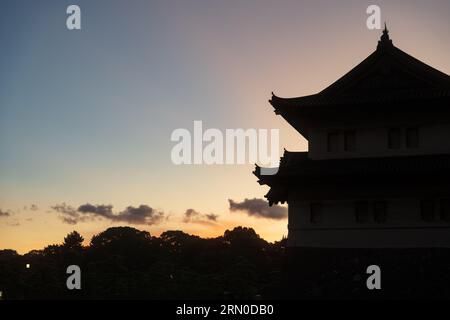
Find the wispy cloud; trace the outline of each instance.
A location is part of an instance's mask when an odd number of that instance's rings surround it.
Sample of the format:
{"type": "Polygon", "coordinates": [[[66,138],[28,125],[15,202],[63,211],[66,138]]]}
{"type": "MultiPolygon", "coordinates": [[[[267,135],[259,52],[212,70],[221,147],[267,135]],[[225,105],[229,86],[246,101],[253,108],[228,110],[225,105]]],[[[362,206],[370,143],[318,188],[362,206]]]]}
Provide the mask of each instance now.
{"type": "Polygon", "coordinates": [[[218,219],[218,215],[212,213],[208,214],[203,214],[191,208],[192,209],[187,209],[184,214],[183,222],[188,223],[210,224],[214,224],[217,220],[218,219]]]}
{"type": "Polygon", "coordinates": [[[65,203],[61,203],[63,204],[58,204],[51,207],[51,209],[61,214],[60,218],[64,223],[74,225],[78,223],[86,220],[86,217],[82,217],[77,211],[75,208],[65,203]]]}
{"type": "Polygon", "coordinates": [[[17,227],[21,225],[18,221],[14,221],[16,222],[12,222],[8,224],[8,226],[13,227],[17,227]]]}
{"type": "Polygon", "coordinates": [[[72,216],[77,214],[77,210],[73,207],[70,206],[65,203],[61,203],[63,204],[58,204],[51,207],[53,210],[59,213],[70,215],[72,216]]]}
{"type": "Polygon", "coordinates": [[[52,206],[51,208],[62,215],[60,217],[64,223],[71,224],[76,224],[80,222],[91,221],[97,218],[101,218],[115,222],[125,222],[131,224],[144,224],[151,225],[159,223],[164,219],[164,212],[155,210],[147,205],[141,205],[137,207],[129,206],[124,210],[114,214],[112,205],[93,205],[88,203],[80,206],[76,209],[63,203],[63,204],[52,206]]]}
{"type": "Polygon", "coordinates": [[[288,214],[287,208],[282,206],[277,205],[269,206],[268,202],[263,199],[254,198],[252,199],[246,199],[241,202],[236,202],[229,198],[229,207],[230,211],[241,211],[247,213],[247,215],[255,217],[279,220],[286,219],[288,214]]]}
{"type": "Polygon", "coordinates": [[[6,217],[10,216],[10,213],[8,211],[4,211],[0,209],[0,217],[6,217]]]}

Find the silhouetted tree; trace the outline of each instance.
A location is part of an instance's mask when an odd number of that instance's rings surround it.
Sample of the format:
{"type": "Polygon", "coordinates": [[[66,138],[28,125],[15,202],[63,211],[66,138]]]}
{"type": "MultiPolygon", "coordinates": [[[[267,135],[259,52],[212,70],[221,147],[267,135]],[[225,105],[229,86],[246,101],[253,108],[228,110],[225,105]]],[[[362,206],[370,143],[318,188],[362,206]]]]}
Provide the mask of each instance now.
{"type": "Polygon", "coordinates": [[[77,231],[70,232],[64,239],[63,247],[70,249],[81,248],[83,243],[84,239],[77,231]]]}
{"type": "Polygon", "coordinates": [[[267,245],[266,241],[260,238],[260,237],[252,228],[248,228],[239,226],[230,231],[231,230],[226,230],[223,237],[223,240],[229,243],[234,246],[253,247],[261,247],[267,245]]]}
{"type": "Polygon", "coordinates": [[[223,236],[215,238],[205,239],[179,231],[166,231],[158,237],[153,237],[146,231],[142,231],[129,227],[112,227],[92,237],[89,246],[82,247],[83,237],[75,231],[68,234],[61,245],[50,245],[42,250],[34,250],[22,256],[13,251],[0,251],[0,289],[4,289],[4,296],[8,299],[75,299],[79,298],[92,299],[127,299],[131,298],[168,299],[204,298],[208,299],[237,298],[252,299],[277,287],[271,282],[280,280],[270,275],[279,273],[282,250],[260,238],[253,229],[240,227],[225,232],[223,236]],[[83,269],[82,277],[83,288],[80,292],[70,291],[65,287],[67,265],[77,264],[83,269]],[[30,264],[32,268],[25,268],[26,263],[30,264]]]}
{"type": "MultiPolygon", "coordinates": [[[[76,231],[68,234],[61,245],[50,245],[42,250],[33,250],[23,256],[12,250],[0,250],[0,288],[4,299],[115,299],[244,299],[279,298],[283,292],[282,280],[287,238],[271,243],[266,242],[252,228],[238,227],[226,231],[220,237],[205,239],[179,231],[167,231],[154,238],[147,232],[128,227],[112,227],[94,236],[88,246],[82,247],[83,238],[76,231]],[[82,270],[82,290],[66,290],[66,267],[73,264],[79,265],[82,270]]],[[[449,251],[434,249],[416,259],[412,250],[400,255],[387,251],[375,257],[371,252],[361,254],[355,259],[337,257],[335,262],[328,271],[321,272],[317,279],[306,279],[304,287],[294,289],[304,292],[305,297],[317,296],[324,297],[345,297],[349,294],[360,298],[371,294],[360,282],[366,275],[361,265],[367,266],[377,261],[387,270],[395,271],[399,261],[407,261],[411,268],[421,268],[420,274],[410,274],[408,270],[402,269],[395,273],[395,281],[385,274],[385,281],[397,284],[404,297],[420,297],[426,291],[429,297],[450,297],[450,256],[449,251]],[[408,284],[412,278],[422,291],[411,291],[408,284]]]]}
{"type": "Polygon", "coordinates": [[[113,250],[122,250],[126,251],[132,249],[134,245],[141,246],[148,243],[151,239],[150,233],[146,231],[141,231],[134,228],[128,227],[112,227],[101,233],[92,237],[91,243],[91,247],[95,249],[106,248],[113,250]]]}

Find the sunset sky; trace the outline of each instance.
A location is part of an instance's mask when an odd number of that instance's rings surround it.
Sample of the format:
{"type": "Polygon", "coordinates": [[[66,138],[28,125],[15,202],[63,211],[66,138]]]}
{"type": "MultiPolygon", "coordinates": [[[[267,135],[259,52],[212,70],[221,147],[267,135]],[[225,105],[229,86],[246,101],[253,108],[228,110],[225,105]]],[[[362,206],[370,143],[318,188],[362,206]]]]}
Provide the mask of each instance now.
{"type": "Polygon", "coordinates": [[[111,226],[129,225],[156,235],[163,231],[176,229],[206,237],[221,235],[224,230],[240,225],[252,227],[266,240],[274,241],[287,234],[287,220],[262,217],[244,210],[230,210],[229,198],[238,204],[246,199],[263,198],[269,188],[257,184],[253,165],[174,165],[171,160],[171,133],[178,128],[193,129],[193,120],[201,120],[205,128],[280,129],[280,148],[295,151],[307,150],[307,142],[280,117],[275,115],[268,101],[272,91],[282,97],[304,96],[318,92],[339,78],[375,50],[381,30],[368,30],[366,8],[373,3],[381,7],[382,20],[387,22],[395,46],[438,69],[450,75],[450,1],[376,1],[287,0],[279,1],[253,0],[176,0],[156,1],[132,0],[40,1],[2,0],[0,19],[1,56],[0,63],[0,249],[10,248],[22,253],[61,241],[68,232],[76,229],[89,241],[93,235],[111,226]],[[71,3],[81,6],[82,30],[69,32],[66,27],[66,9],[71,3]],[[126,219],[132,210],[150,210],[143,206],[151,207],[153,220],[139,221],[126,219]],[[79,207],[90,203],[93,208],[84,211],[79,207]]]}

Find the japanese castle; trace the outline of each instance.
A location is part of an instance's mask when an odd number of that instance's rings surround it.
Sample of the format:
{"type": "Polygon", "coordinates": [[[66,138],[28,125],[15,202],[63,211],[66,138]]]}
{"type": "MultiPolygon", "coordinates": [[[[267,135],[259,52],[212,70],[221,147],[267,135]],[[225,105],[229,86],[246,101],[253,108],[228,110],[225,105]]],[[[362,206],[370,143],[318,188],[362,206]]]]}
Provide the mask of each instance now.
{"type": "Polygon", "coordinates": [[[288,233],[288,252],[301,260],[296,268],[305,269],[304,261],[307,256],[310,270],[322,270],[317,266],[335,267],[337,258],[348,256],[362,269],[361,257],[367,257],[367,263],[381,264],[387,259],[385,254],[412,257],[406,253],[413,251],[421,256],[437,248],[450,248],[450,76],[427,65],[394,46],[386,27],[375,51],[344,76],[317,94],[294,98],[283,98],[273,95],[270,101],[276,114],[280,115],[304,137],[308,140],[308,152],[284,152],[276,175],[262,175],[258,165],[254,173],[261,183],[269,186],[270,190],[266,196],[270,204],[287,203],[289,208],[288,233]]]}

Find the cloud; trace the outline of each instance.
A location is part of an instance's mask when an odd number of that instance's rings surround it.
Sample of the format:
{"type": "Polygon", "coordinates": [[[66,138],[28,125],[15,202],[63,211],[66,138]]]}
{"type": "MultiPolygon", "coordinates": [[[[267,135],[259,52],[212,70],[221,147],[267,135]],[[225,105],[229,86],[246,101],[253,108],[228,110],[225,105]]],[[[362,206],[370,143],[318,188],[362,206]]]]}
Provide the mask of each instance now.
{"type": "Polygon", "coordinates": [[[29,207],[25,205],[24,207],[23,205],[23,210],[28,211],[28,210],[33,211],[38,211],[39,209],[37,205],[35,204],[31,204],[29,207]]]}
{"type": "Polygon", "coordinates": [[[51,208],[61,214],[60,218],[64,223],[73,225],[79,222],[91,221],[97,218],[101,218],[109,220],[113,222],[125,222],[131,224],[143,224],[152,225],[161,222],[164,218],[164,212],[158,211],[146,205],[141,205],[137,207],[129,206],[124,210],[114,214],[112,205],[93,205],[88,203],[80,206],[76,209],[63,203],[63,204],[54,206],[51,208]]]}
{"type": "Polygon", "coordinates": [[[61,214],[60,218],[63,222],[67,224],[74,225],[78,223],[79,222],[83,222],[88,220],[92,220],[92,218],[87,216],[82,216],[74,207],[70,206],[65,203],[63,203],[51,207],[51,209],[61,214]]]}
{"type": "Polygon", "coordinates": [[[80,223],[80,219],[79,218],[75,218],[63,216],[60,217],[63,222],[70,225],[74,225],[78,223],[79,221],[80,223]]]}
{"type": "Polygon", "coordinates": [[[287,208],[282,206],[276,205],[270,206],[266,200],[257,198],[249,199],[246,198],[243,202],[236,202],[231,199],[228,199],[229,203],[229,207],[230,211],[239,211],[246,212],[250,216],[261,218],[265,218],[279,220],[286,219],[288,214],[287,208]]]}
{"type": "Polygon", "coordinates": [[[83,213],[90,213],[101,216],[108,217],[113,215],[112,210],[113,205],[99,205],[95,206],[88,203],[80,206],[79,207],[77,211],[83,213]]]}
{"type": "Polygon", "coordinates": [[[203,214],[193,209],[187,209],[184,214],[183,222],[188,223],[210,224],[215,224],[213,223],[217,221],[218,215],[212,214],[203,214]]]}
{"type": "Polygon", "coordinates": [[[74,208],[70,206],[65,203],[61,203],[63,204],[55,205],[50,208],[59,213],[60,213],[71,216],[76,216],[77,214],[77,210],[74,208]]]}
{"type": "Polygon", "coordinates": [[[10,216],[10,213],[6,211],[2,211],[0,208],[0,217],[6,217],[10,216]]]}
{"type": "Polygon", "coordinates": [[[16,222],[9,223],[8,226],[15,227],[20,226],[20,223],[16,221],[16,222]]]}
{"type": "Polygon", "coordinates": [[[141,205],[138,207],[134,207],[130,206],[128,207],[113,218],[117,221],[122,221],[134,224],[148,224],[150,225],[159,223],[164,217],[164,212],[157,211],[150,207],[146,205],[141,205]]]}
{"type": "Polygon", "coordinates": [[[208,220],[213,221],[217,221],[218,215],[214,214],[210,213],[212,214],[206,214],[205,216],[208,220]]]}
{"type": "Polygon", "coordinates": [[[193,209],[187,209],[184,214],[184,222],[190,222],[191,219],[195,217],[200,215],[200,213],[193,209]]]}

